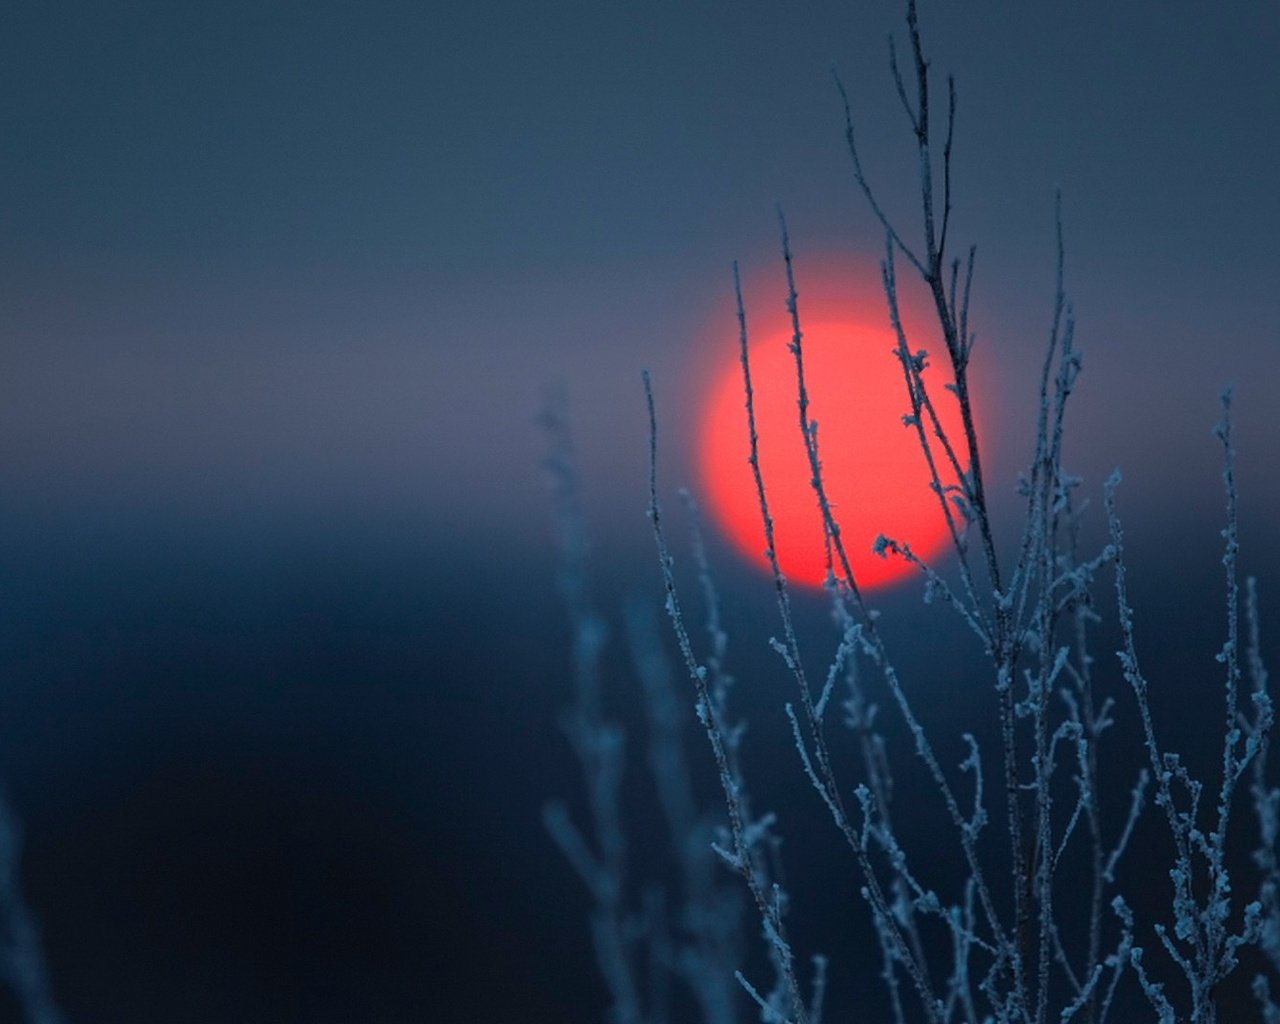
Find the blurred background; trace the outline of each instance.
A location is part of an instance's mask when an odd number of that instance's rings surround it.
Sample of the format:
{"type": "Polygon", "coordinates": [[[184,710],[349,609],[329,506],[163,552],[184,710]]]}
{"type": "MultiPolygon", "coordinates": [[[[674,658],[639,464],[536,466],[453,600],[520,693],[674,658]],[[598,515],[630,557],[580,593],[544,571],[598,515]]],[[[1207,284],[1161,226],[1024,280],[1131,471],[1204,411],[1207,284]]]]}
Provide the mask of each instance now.
{"type": "MultiPolygon", "coordinates": [[[[569,627],[556,590],[555,531],[537,420],[548,386],[568,393],[600,608],[615,624],[624,600],[661,601],[645,508],[647,444],[640,369],[652,370],[665,440],[664,493],[694,481],[689,438],[709,376],[736,344],[729,264],[741,259],[753,309],[782,303],[775,204],[786,208],[800,277],[851,267],[850,297],[873,295],[883,238],[853,183],[833,66],[851,95],[869,175],[906,234],[916,237],[913,144],[887,72],[887,35],[903,30],[897,1],[406,4],[338,2],[190,5],[50,1],[7,6],[0,25],[0,773],[25,832],[24,889],[42,927],[55,991],[73,1022],[601,1020],[583,889],[542,830],[541,806],[555,796],[581,810],[581,782],[556,717],[570,698],[569,627]]],[[[1219,389],[1236,384],[1244,566],[1261,576],[1265,621],[1280,624],[1276,397],[1280,392],[1280,212],[1271,172],[1280,162],[1280,13],[1273,3],[982,3],[923,6],[922,25],[936,71],[958,77],[954,244],[978,244],[975,313],[991,485],[999,514],[1014,521],[1016,475],[1030,453],[1034,385],[1053,307],[1053,192],[1064,192],[1068,284],[1085,360],[1067,455],[1092,497],[1120,465],[1135,598],[1172,741],[1195,748],[1221,639],[1219,389]]],[[[786,737],[771,746],[785,686],[764,643],[774,626],[768,582],[712,536],[759,763],[786,783],[774,806],[802,820],[815,810],[786,737]]],[[[941,735],[953,740],[987,683],[953,654],[954,626],[909,583],[874,595],[941,735]]],[[[831,834],[795,846],[799,865],[856,892],[831,834]]],[[[860,950],[821,931],[842,998],[878,982],[855,976],[860,950]]],[[[625,722],[636,712],[626,655],[610,648],[609,705],[625,722]]],[[[800,600],[817,665],[833,645],[821,600],[800,600]]]]}

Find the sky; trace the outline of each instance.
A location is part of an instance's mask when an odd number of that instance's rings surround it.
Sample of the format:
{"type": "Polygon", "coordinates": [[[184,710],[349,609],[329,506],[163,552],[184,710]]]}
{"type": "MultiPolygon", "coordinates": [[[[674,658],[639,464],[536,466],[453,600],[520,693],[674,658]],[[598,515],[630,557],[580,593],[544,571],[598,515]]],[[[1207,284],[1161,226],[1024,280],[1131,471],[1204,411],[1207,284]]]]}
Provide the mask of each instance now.
{"type": "MultiPolygon", "coordinates": [[[[776,207],[786,210],[802,297],[847,272],[850,301],[872,306],[884,237],[853,183],[834,68],[850,95],[869,174],[893,219],[916,228],[912,143],[887,71],[887,35],[904,27],[897,2],[407,3],[51,3],[8,5],[0,22],[0,694],[0,772],[27,833],[26,890],[44,928],[54,985],[72,1020],[403,1021],[441,1018],[600,1020],[600,991],[588,982],[587,901],[540,826],[541,805],[580,786],[555,716],[569,698],[568,626],[556,592],[555,531],[537,420],[549,388],[569,396],[600,606],[614,618],[625,600],[661,598],[645,508],[647,440],[640,370],[652,372],[664,443],[663,488],[697,484],[692,438],[707,384],[735,349],[731,262],[741,261],[751,315],[776,316],[784,298],[776,207]]],[[[1280,208],[1269,171],[1280,162],[1280,14],[1272,3],[1019,3],[923,4],[921,21],[936,73],[958,79],[954,238],[977,245],[976,352],[997,514],[1013,517],[1016,474],[1030,453],[1035,378],[1053,307],[1054,192],[1063,196],[1067,283],[1085,363],[1067,453],[1090,495],[1120,465],[1136,587],[1171,657],[1217,644],[1199,625],[1219,609],[1220,458],[1211,434],[1221,387],[1235,385],[1245,563],[1263,578],[1264,612],[1280,610],[1265,581],[1280,578],[1274,397],[1280,390],[1280,208]]],[[[710,548],[736,597],[745,662],[763,659],[769,585],[721,537],[710,548]]],[[[944,650],[932,609],[907,585],[879,597],[925,654],[944,650]]]]}

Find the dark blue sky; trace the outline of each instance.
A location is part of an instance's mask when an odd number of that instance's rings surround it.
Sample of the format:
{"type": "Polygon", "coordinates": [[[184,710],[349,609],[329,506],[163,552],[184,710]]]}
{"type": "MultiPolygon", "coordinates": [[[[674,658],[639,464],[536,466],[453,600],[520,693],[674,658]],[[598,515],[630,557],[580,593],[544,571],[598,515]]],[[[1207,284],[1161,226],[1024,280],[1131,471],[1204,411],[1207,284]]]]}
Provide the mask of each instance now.
{"type": "MultiPolygon", "coordinates": [[[[874,269],[883,240],[853,187],[832,66],[850,89],[871,173],[894,216],[913,224],[912,147],[886,70],[886,34],[901,29],[899,4],[657,2],[642,4],[72,3],[10,4],[0,18],[0,560],[8,702],[3,764],[42,861],[33,868],[33,899],[47,919],[55,976],[80,1020],[137,1019],[147,1005],[148,957],[176,947],[171,977],[194,978],[193,963],[240,957],[213,1017],[182,1017],[157,993],[164,1020],[424,1020],[433,998],[414,970],[478,982],[486,946],[532,990],[543,967],[517,934],[549,898],[576,892],[537,829],[537,808],[549,789],[570,787],[553,719],[568,690],[536,416],[544,386],[564,382],[571,396],[605,596],[654,588],[643,513],[645,441],[639,369],[652,368],[666,429],[669,484],[689,481],[687,435],[718,345],[732,351],[729,261],[742,259],[756,304],[778,306],[776,202],[787,208],[802,284],[828,260],[874,269]],[[256,919],[216,914],[225,892],[284,893],[260,931],[285,933],[315,907],[318,934],[343,933],[363,893],[331,896],[328,876],[303,882],[265,853],[284,844],[364,883],[390,910],[368,913],[385,999],[360,1002],[361,982],[333,982],[338,1016],[324,1017],[318,979],[352,963],[342,942],[275,972],[237,946],[256,919]],[[426,926],[469,887],[482,893],[449,966],[426,926]],[[172,840],[173,857],[158,854],[117,905],[99,898],[116,874],[172,840]],[[116,983],[92,959],[120,918],[130,929],[116,983]],[[181,914],[209,872],[222,879],[203,924],[181,914]],[[328,808],[355,838],[349,848],[315,827],[328,808]],[[514,783],[496,750],[538,762],[514,783]],[[520,845],[514,876],[494,849],[520,845]],[[212,869],[189,851],[218,849],[212,869]]],[[[1122,464],[1137,557],[1186,550],[1195,579],[1212,579],[1220,496],[1211,426],[1221,385],[1237,384],[1246,554],[1278,570],[1275,395],[1280,392],[1280,206],[1272,178],[1280,159],[1280,14],[1272,3],[925,4],[922,22],[936,70],[958,76],[955,239],[978,244],[977,325],[1000,507],[1028,450],[1032,379],[1051,313],[1053,189],[1064,190],[1069,276],[1085,358],[1071,460],[1093,487],[1122,464]]],[[[1153,561],[1149,590],[1170,614],[1189,602],[1166,584],[1153,561]]],[[[735,581],[752,577],[717,547],[735,581]]]]}
{"type": "MultiPolygon", "coordinates": [[[[695,399],[713,317],[723,310],[731,258],[759,272],[776,265],[775,202],[787,206],[800,259],[831,251],[878,259],[880,236],[853,190],[829,68],[837,66],[852,92],[873,176],[900,217],[912,214],[910,145],[885,70],[885,36],[900,20],[895,5],[693,4],[627,6],[474,4],[448,11],[399,5],[219,5],[200,13],[158,5],[23,5],[5,15],[0,110],[6,135],[2,260],[6,346],[3,454],[10,493],[81,507],[94,500],[280,507],[286,516],[343,505],[431,518],[440,531],[499,530],[512,497],[536,485],[525,427],[545,380],[567,379],[579,404],[598,489],[625,489],[634,469],[635,373],[647,364],[681,409],[695,399]]],[[[1276,163],[1280,101],[1271,60],[1280,32],[1270,6],[1080,4],[1050,13],[997,3],[925,12],[936,66],[960,77],[956,236],[979,244],[980,335],[992,348],[990,364],[1017,396],[1045,333],[1050,300],[1052,189],[1065,190],[1071,283],[1092,379],[1090,418],[1106,422],[1088,445],[1165,463],[1198,433],[1219,382],[1239,381],[1246,425],[1276,379],[1276,204],[1262,169],[1276,163]],[[1118,420],[1130,403],[1142,406],[1142,419],[1118,420]]]]}

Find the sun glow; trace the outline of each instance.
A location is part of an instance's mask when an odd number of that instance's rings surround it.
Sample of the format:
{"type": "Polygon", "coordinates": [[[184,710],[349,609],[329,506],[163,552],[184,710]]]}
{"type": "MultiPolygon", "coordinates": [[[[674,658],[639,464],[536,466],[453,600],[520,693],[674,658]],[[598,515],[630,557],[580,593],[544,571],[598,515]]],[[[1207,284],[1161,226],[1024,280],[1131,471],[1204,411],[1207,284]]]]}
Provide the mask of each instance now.
{"type": "MultiPolygon", "coordinates": [[[[938,556],[950,538],[915,425],[904,421],[911,407],[894,331],[866,323],[833,319],[804,325],[802,338],[810,420],[816,423],[823,482],[860,589],[889,585],[919,571],[900,556],[881,557],[872,550],[880,534],[906,545],[926,562],[938,556]]],[[[789,580],[820,587],[829,572],[826,538],[800,425],[796,366],[790,329],[766,331],[749,349],[760,457],[781,569],[789,580]]],[[[744,555],[766,569],[764,529],[752,470],[741,364],[736,353],[718,368],[706,396],[698,436],[698,471],[713,519],[744,555]]],[[[963,452],[963,424],[954,392],[942,386],[952,379],[931,361],[924,377],[943,428],[963,452]]],[[[956,483],[953,472],[942,473],[943,485],[956,483]]],[[[939,451],[937,461],[941,472],[946,461],[939,451]]]]}

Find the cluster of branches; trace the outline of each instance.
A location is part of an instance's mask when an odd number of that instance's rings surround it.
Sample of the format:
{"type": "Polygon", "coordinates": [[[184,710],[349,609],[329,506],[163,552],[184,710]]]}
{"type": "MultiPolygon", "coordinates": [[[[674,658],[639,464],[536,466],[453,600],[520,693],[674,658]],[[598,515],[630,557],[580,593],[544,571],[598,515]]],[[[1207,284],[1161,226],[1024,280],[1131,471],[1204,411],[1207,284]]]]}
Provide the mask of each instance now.
{"type": "MultiPolygon", "coordinates": [[[[828,590],[839,633],[822,679],[811,678],[797,632],[790,588],[776,554],[766,466],[760,460],[745,302],[734,270],[749,453],[782,632],[771,643],[795,689],[785,708],[799,760],[858,872],[880,946],[881,968],[895,1024],[1040,1024],[1109,1020],[1122,983],[1143,994],[1160,1024],[1216,1022],[1223,984],[1251,945],[1280,969],[1280,791],[1267,788],[1265,762],[1273,712],[1260,652],[1255,586],[1238,580],[1237,498],[1230,393],[1224,393],[1218,434],[1224,452],[1226,639],[1217,655],[1224,673],[1220,773],[1202,779],[1162,742],[1156,731],[1128,588],[1115,473],[1103,488],[1110,543],[1087,557],[1081,554],[1079,482],[1063,466],[1064,416],[1081,367],[1065,290],[1061,214],[1057,209],[1057,274],[1051,328],[1040,376],[1034,450],[1020,489],[1026,513],[1016,543],[997,543],[969,381],[974,334],[968,321],[976,251],[952,259],[948,246],[956,91],[948,78],[943,132],[935,134],[930,77],[913,0],[907,6],[910,69],[904,74],[891,43],[890,70],[918,149],[922,238],[911,243],[889,218],[863,170],[849,101],[841,85],[854,178],[884,231],[883,285],[908,402],[903,426],[916,434],[956,560],[951,581],[899,539],[881,536],[876,551],[911,562],[924,580],[926,594],[957,611],[987,659],[997,698],[998,750],[984,750],[971,733],[958,776],[943,765],[895,665],[894,654],[861,590],[825,485],[818,427],[810,412],[801,303],[785,221],[781,228],[796,384],[797,443],[803,444],[827,541],[828,590]],[[886,743],[858,667],[864,665],[901,720],[934,785],[965,874],[958,891],[939,892],[895,831],[886,743]],[[1117,871],[1150,799],[1171,841],[1171,909],[1165,920],[1141,922],[1118,888],[1117,871]],[[1123,818],[1104,819],[1100,798],[1107,730],[1121,704],[1136,712],[1145,751],[1123,818]],[[940,395],[925,352],[911,342],[899,312],[899,265],[905,263],[926,288],[951,378],[940,395]],[[1122,646],[1115,695],[1101,696],[1089,635],[1099,620],[1093,595],[1104,571],[1113,577],[1122,646]],[[1259,823],[1255,898],[1245,903],[1227,862],[1233,810],[1248,799],[1259,823]],[[831,708],[838,702],[861,757],[861,779],[841,778],[827,738],[831,708]],[[1059,908],[1067,863],[1082,864],[1088,898],[1059,908]],[[962,415],[959,435],[944,428],[938,404],[954,400],[962,415]]],[[[727,824],[715,843],[690,825],[684,829],[740,877],[756,913],[774,975],[772,987],[736,975],[764,1021],[819,1024],[825,975],[802,984],[786,919],[787,898],[768,839],[772,818],[753,814],[739,764],[740,725],[730,718],[724,635],[700,537],[693,550],[708,612],[706,652],[699,655],[677,584],[657,488],[657,416],[647,375],[651,455],[649,508],[671,622],[726,802],[727,824]]],[[[567,726],[590,786],[596,854],[557,809],[547,822],[596,897],[595,942],[606,977],[629,961],[616,901],[625,856],[617,809],[618,746],[580,687],[577,717],[567,726]]],[[[570,583],[580,678],[599,630],[570,583]]],[[[615,1021],[649,1021],[626,985],[610,977],[615,1021]]],[[[1253,983],[1259,1011],[1268,1024],[1280,1021],[1265,974],[1253,983]]],[[[673,785],[655,758],[653,768],[662,793],[673,785]]],[[[685,929],[694,949],[707,937],[696,928],[685,929]]],[[[715,884],[687,885],[692,901],[715,884]]],[[[707,959],[693,973],[722,966],[707,959]]],[[[676,836],[681,817],[667,809],[676,836]]]]}
{"type": "MultiPolygon", "coordinates": [[[[679,878],[679,914],[673,914],[664,884],[652,878],[635,880],[622,790],[628,736],[607,705],[603,657],[609,630],[592,597],[587,529],[580,498],[574,448],[562,396],[549,397],[542,421],[552,448],[547,461],[560,532],[560,590],[569,612],[573,654],[574,699],[560,721],[580,767],[586,788],[589,828],[579,829],[564,802],[549,802],[542,815],[547,829],[592,896],[591,935],[598,967],[609,994],[611,1024],[664,1024],[673,1019],[673,987],[678,984],[691,993],[704,1024],[733,1024],[737,1021],[735,969],[742,955],[743,901],[717,868],[715,849],[722,831],[711,812],[698,806],[683,737],[687,705],[678,698],[674,672],[663,651],[656,612],[647,602],[633,601],[625,608],[625,638],[633,674],[639,681],[647,719],[647,760],[679,878]]],[[[728,699],[734,682],[723,670],[727,642],[700,538],[696,534],[694,552],[708,596],[707,630],[711,683],[706,694],[718,724],[717,747],[725,783],[739,793],[738,814],[751,820],[737,758],[744,727],[729,720],[728,699]]],[[[762,848],[767,845],[771,817],[749,825],[762,848]]],[[[755,864],[758,879],[769,869],[763,859],[755,864]]]]}

